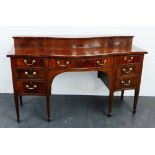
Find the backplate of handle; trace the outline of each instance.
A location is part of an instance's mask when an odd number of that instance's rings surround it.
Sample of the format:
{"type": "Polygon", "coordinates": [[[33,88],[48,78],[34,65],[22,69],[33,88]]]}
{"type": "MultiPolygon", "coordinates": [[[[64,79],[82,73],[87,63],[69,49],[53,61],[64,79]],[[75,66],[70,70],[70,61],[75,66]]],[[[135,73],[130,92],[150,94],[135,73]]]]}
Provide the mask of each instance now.
{"type": "Polygon", "coordinates": [[[69,61],[66,61],[65,64],[61,64],[60,60],[59,62],[58,60],[57,63],[60,67],[67,67],[69,65],[69,61]]]}
{"type": "Polygon", "coordinates": [[[127,70],[126,68],[123,68],[123,71],[128,74],[129,73],[134,69],[131,67],[127,70]]]}
{"type": "Polygon", "coordinates": [[[31,87],[28,85],[26,85],[26,88],[30,90],[35,90],[33,89],[37,88],[37,85],[35,85],[31,87]]]}
{"type": "Polygon", "coordinates": [[[32,60],[32,62],[31,63],[27,63],[29,62],[25,59],[24,61],[26,65],[31,66],[34,64],[35,64],[36,60],[32,60]]]}
{"type": "Polygon", "coordinates": [[[102,63],[98,60],[95,62],[100,66],[104,66],[106,64],[106,60],[105,59],[103,63],[102,63]]]}
{"type": "Polygon", "coordinates": [[[31,73],[30,73],[26,71],[25,74],[26,76],[27,74],[27,76],[32,78],[33,77],[37,74],[35,71],[31,73]]]}
{"type": "Polygon", "coordinates": [[[132,83],[131,82],[130,80],[126,81],[122,80],[121,83],[126,86],[128,86],[132,83]]]}
{"type": "Polygon", "coordinates": [[[131,62],[134,58],[135,57],[131,57],[129,58],[125,56],[124,59],[124,60],[128,60],[126,61],[131,62]]]}

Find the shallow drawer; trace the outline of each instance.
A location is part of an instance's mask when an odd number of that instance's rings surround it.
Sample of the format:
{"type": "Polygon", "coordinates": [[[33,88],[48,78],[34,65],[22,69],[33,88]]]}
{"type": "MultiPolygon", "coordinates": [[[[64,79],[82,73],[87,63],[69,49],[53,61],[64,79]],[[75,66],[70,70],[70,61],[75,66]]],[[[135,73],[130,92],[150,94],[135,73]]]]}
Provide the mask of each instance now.
{"type": "Polygon", "coordinates": [[[21,93],[43,93],[43,95],[46,91],[46,82],[29,82],[17,81],[17,91],[21,93]]]}
{"type": "Polygon", "coordinates": [[[17,67],[44,67],[44,60],[40,58],[18,58],[17,61],[17,67]]]}
{"type": "Polygon", "coordinates": [[[44,70],[40,70],[34,69],[36,70],[32,69],[26,69],[28,70],[24,69],[17,69],[16,74],[17,75],[17,79],[45,79],[46,78],[46,74],[44,70]]]}
{"type": "Polygon", "coordinates": [[[116,80],[116,88],[117,90],[122,89],[126,89],[135,88],[137,85],[137,76],[135,77],[121,77],[116,80]]]}
{"type": "Polygon", "coordinates": [[[134,55],[131,55],[127,56],[119,56],[117,59],[117,64],[124,64],[137,63],[142,63],[143,59],[143,57],[141,56],[134,56],[136,55],[132,56],[134,55]]]}
{"type": "Polygon", "coordinates": [[[121,66],[117,68],[117,77],[123,76],[126,75],[138,74],[139,68],[139,66],[137,65],[124,65],[126,66],[121,66]]]}
{"type": "Polygon", "coordinates": [[[73,60],[67,59],[69,60],[65,59],[57,59],[59,60],[53,59],[49,60],[49,66],[53,68],[61,69],[70,68],[86,68],[101,67],[109,67],[112,63],[112,58],[100,58],[98,59],[71,59],[73,60]]]}

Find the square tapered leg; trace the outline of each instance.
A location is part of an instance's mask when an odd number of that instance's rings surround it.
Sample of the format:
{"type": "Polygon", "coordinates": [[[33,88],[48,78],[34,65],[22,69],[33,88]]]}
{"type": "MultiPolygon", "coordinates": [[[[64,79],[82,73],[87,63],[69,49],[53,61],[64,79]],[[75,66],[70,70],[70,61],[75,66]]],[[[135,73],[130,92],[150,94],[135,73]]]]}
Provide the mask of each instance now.
{"type": "Polygon", "coordinates": [[[17,122],[20,122],[20,118],[19,109],[19,96],[18,95],[14,95],[15,103],[16,112],[17,118],[17,122]]]}
{"type": "Polygon", "coordinates": [[[139,89],[135,89],[134,101],[133,110],[133,114],[137,113],[136,112],[138,100],[139,94],[139,89]]]}
{"type": "Polygon", "coordinates": [[[47,115],[47,119],[49,123],[51,120],[51,116],[50,103],[50,95],[47,95],[46,97],[46,101],[47,115]]]}

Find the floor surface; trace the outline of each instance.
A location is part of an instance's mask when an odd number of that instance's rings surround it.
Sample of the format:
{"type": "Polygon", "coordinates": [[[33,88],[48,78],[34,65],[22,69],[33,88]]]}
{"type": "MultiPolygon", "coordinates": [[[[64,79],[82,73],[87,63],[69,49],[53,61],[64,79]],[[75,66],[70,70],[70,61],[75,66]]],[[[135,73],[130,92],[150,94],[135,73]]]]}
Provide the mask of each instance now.
{"type": "Polygon", "coordinates": [[[37,97],[23,97],[23,104],[20,110],[21,118],[21,122],[19,123],[16,122],[16,116],[14,104],[13,95],[11,94],[0,94],[0,128],[155,128],[155,97],[139,97],[139,102],[136,115],[132,115],[133,97],[125,97],[122,103],[119,97],[114,97],[114,104],[112,116],[111,118],[106,117],[105,113],[107,110],[108,97],[102,96],[89,96],[67,95],[52,95],[52,117],[53,117],[51,122],[47,122],[46,117],[46,113],[45,98],[36,96],[37,97]]]}

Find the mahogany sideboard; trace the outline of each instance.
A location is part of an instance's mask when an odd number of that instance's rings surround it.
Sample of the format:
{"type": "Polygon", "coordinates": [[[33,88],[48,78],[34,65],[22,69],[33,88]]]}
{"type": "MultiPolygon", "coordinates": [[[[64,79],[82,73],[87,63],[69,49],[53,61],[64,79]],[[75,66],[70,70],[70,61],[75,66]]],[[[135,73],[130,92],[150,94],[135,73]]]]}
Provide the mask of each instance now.
{"type": "Polygon", "coordinates": [[[65,72],[90,71],[98,71],[98,76],[105,84],[109,89],[109,99],[107,116],[111,117],[112,112],[114,92],[117,91],[121,91],[121,99],[123,99],[124,90],[134,89],[135,91],[133,109],[133,113],[136,113],[136,109],[137,105],[140,87],[142,70],[144,54],[148,53],[141,49],[137,48],[132,45],[133,36],[80,36],[67,36],[69,37],[61,36],[57,37],[51,36],[13,36],[14,42],[14,47],[12,48],[7,56],[11,59],[12,76],[14,92],[14,97],[17,117],[17,121],[20,122],[19,104],[22,104],[22,96],[27,95],[37,95],[46,96],[46,101],[47,115],[48,121],[50,121],[51,115],[50,99],[52,82],[55,77],[59,74],[65,72]]]}

